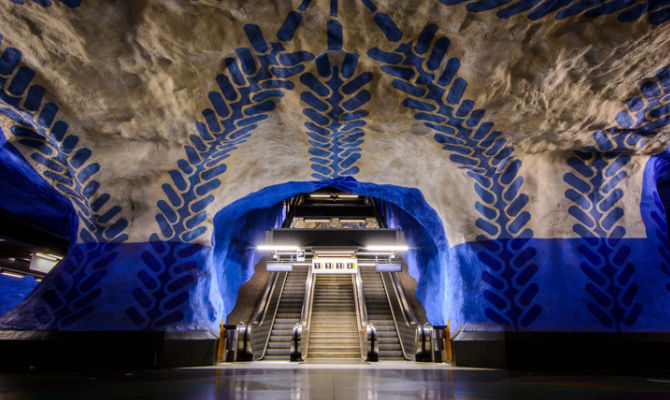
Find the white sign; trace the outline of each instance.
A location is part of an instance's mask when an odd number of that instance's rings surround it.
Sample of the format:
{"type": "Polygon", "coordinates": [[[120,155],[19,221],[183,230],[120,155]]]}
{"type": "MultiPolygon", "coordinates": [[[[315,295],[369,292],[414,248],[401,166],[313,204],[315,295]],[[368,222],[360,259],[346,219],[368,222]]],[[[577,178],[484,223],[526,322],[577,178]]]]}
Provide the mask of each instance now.
{"type": "Polygon", "coordinates": [[[326,257],[322,258],[312,258],[312,273],[351,274],[357,272],[357,258],[337,258],[326,257]]]}
{"type": "Polygon", "coordinates": [[[266,263],[266,270],[270,272],[289,272],[293,271],[293,264],[289,263],[266,263]]]}
{"type": "Polygon", "coordinates": [[[60,258],[55,256],[38,253],[32,254],[32,256],[29,268],[31,270],[44,273],[49,273],[54,266],[60,261],[60,258]]]}
{"type": "Polygon", "coordinates": [[[388,263],[384,264],[376,264],[376,271],[379,272],[398,272],[402,271],[402,267],[400,263],[388,263]]]}

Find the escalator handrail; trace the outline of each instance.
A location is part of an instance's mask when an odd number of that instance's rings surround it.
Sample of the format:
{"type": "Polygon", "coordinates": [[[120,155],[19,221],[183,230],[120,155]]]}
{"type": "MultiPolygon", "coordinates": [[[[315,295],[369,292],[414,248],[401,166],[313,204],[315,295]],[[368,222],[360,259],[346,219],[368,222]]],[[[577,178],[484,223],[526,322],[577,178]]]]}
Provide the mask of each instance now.
{"type": "Polygon", "coordinates": [[[403,290],[402,287],[398,281],[397,275],[393,273],[390,273],[392,282],[393,282],[394,290],[398,296],[399,301],[403,312],[403,316],[407,324],[412,326],[420,324],[419,323],[411,307],[410,307],[403,290]]]}
{"type": "Polygon", "coordinates": [[[312,303],[313,303],[315,280],[315,276],[312,270],[309,266],[307,276],[305,283],[305,290],[303,303],[301,313],[301,317],[299,323],[301,327],[301,337],[300,348],[303,359],[307,357],[309,342],[309,335],[311,324],[312,303]]]}
{"type": "Polygon", "coordinates": [[[254,359],[257,360],[264,358],[271,334],[272,329],[287,277],[287,272],[275,272],[273,281],[269,282],[261,302],[258,306],[253,318],[250,323],[250,327],[255,326],[260,328],[252,330],[252,350],[254,355],[254,359]],[[260,327],[266,323],[270,324],[266,333],[258,338],[261,343],[259,349],[253,348],[253,334],[259,331],[264,332],[260,327]],[[271,313],[271,318],[267,319],[270,315],[267,313],[271,313]]]}
{"type": "Polygon", "coordinates": [[[415,333],[417,322],[410,323],[407,317],[413,317],[413,313],[406,313],[405,307],[409,307],[406,302],[403,306],[399,293],[398,289],[395,285],[396,281],[393,280],[392,273],[388,272],[380,272],[385,293],[386,293],[392,315],[400,341],[402,351],[405,358],[409,360],[415,360],[415,344],[415,333]],[[412,331],[412,336],[410,339],[403,334],[403,330],[401,326],[412,331]],[[387,284],[387,274],[391,274],[389,283],[393,287],[389,288],[387,284]],[[403,316],[397,315],[399,311],[403,316]],[[406,341],[411,341],[411,343],[406,343],[406,341]],[[396,307],[400,309],[396,311],[396,307]]]}
{"type": "Polygon", "coordinates": [[[367,310],[363,288],[362,279],[360,274],[360,270],[357,270],[353,277],[355,291],[354,292],[354,296],[357,314],[357,323],[359,335],[359,344],[362,358],[367,359],[368,349],[367,343],[368,339],[368,326],[369,324],[367,310]]]}
{"type": "Polygon", "coordinates": [[[275,286],[278,274],[277,272],[273,272],[266,285],[266,287],[260,301],[255,310],[253,315],[249,322],[249,324],[257,325],[261,324],[264,319],[266,315],[267,309],[267,304],[269,301],[272,292],[275,286]]]}

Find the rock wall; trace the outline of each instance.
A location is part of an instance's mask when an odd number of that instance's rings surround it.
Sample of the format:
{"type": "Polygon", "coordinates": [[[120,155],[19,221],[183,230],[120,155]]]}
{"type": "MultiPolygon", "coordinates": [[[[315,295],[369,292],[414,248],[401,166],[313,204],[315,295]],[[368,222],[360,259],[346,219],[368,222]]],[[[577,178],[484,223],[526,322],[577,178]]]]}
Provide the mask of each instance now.
{"type": "MultiPolygon", "coordinates": [[[[528,330],[666,330],[668,315],[667,223],[656,185],[659,163],[648,159],[668,149],[670,114],[670,9],[658,2],[572,2],[401,1],[134,1],[130,3],[13,0],[2,2],[0,56],[0,121],[3,168],[29,180],[29,187],[49,186],[54,198],[66,198],[75,211],[59,213],[33,197],[34,206],[55,221],[68,219],[74,244],[67,258],[27,302],[1,319],[0,326],[17,328],[215,330],[259,256],[242,245],[277,221],[276,203],[292,194],[334,182],[360,194],[376,194],[394,206],[398,225],[410,231],[415,250],[407,256],[429,319],[436,324],[490,324],[528,330]],[[224,226],[239,220],[253,235],[246,238],[224,226]],[[197,266],[187,272],[179,267],[192,258],[197,266]]],[[[3,196],[4,207],[19,210],[25,188],[3,196]]]]}

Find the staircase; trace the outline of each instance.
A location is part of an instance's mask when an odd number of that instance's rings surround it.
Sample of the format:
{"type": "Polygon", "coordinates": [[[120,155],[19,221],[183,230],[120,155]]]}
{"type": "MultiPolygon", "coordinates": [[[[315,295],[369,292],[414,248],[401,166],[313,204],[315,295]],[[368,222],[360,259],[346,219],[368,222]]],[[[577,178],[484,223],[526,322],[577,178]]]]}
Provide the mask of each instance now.
{"type": "Polygon", "coordinates": [[[307,357],[311,359],[317,359],[329,358],[333,359],[344,358],[352,358],[357,359],[361,358],[352,279],[350,274],[319,274],[316,279],[310,326],[309,347],[307,357]]]}
{"type": "Polygon", "coordinates": [[[383,284],[380,273],[375,271],[374,267],[369,268],[363,267],[360,271],[367,310],[368,320],[375,326],[377,334],[380,360],[404,360],[402,349],[394,321],[383,284]]]}
{"type": "Polygon", "coordinates": [[[291,337],[293,328],[300,320],[305,291],[307,275],[307,267],[303,266],[294,266],[293,271],[288,273],[270,336],[264,360],[290,360],[290,351],[291,337]]]}

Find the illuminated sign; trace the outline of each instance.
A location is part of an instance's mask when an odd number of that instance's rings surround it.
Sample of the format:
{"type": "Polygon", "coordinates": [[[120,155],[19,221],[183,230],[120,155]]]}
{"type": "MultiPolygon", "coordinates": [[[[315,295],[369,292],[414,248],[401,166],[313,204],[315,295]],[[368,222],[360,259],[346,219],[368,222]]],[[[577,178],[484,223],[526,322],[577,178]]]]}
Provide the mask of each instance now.
{"type": "Polygon", "coordinates": [[[384,264],[376,264],[376,271],[379,272],[400,272],[402,271],[402,267],[400,263],[388,263],[384,264]]]}
{"type": "Polygon", "coordinates": [[[357,258],[344,258],[322,257],[312,259],[312,273],[350,274],[357,272],[357,258]]]}
{"type": "Polygon", "coordinates": [[[289,263],[266,263],[266,270],[270,272],[289,272],[293,271],[293,264],[289,263]]]}

